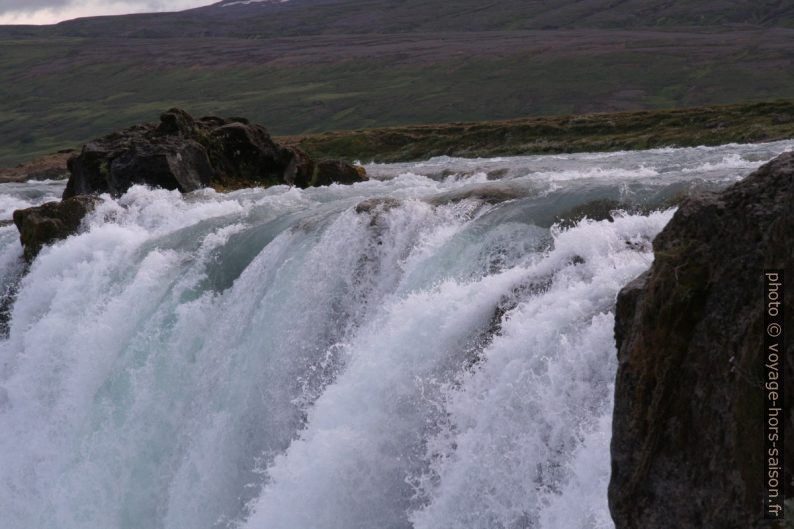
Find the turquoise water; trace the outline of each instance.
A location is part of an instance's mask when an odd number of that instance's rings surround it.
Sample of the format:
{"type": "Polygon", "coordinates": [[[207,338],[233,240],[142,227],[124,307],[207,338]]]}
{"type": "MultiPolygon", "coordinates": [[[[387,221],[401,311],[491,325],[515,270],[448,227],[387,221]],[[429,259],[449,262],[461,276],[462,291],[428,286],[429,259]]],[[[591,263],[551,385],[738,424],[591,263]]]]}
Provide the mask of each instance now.
{"type": "MultiPolygon", "coordinates": [[[[427,529],[612,528],[606,504],[612,387],[615,365],[612,312],[617,291],[652,262],[650,242],[671,217],[670,200],[683,192],[723,188],[794,144],[782,143],[621,153],[468,160],[441,158],[422,163],[367,166],[374,180],[356,185],[300,190],[280,187],[221,194],[209,190],[188,194],[136,187],[117,200],[107,199],[85,222],[81,233],[44,250],[25,274],[15,227],[0,227],[0,278],[9,312],[8,334],[0,343],[0,527],[10,529],[75,528],[427,529]],[[616,204],[612,217],[564,223],[571,210],[596,199],[616,204]]],[[[59,196],[63,182],[0,185],[0,215],[59,196]]]]}

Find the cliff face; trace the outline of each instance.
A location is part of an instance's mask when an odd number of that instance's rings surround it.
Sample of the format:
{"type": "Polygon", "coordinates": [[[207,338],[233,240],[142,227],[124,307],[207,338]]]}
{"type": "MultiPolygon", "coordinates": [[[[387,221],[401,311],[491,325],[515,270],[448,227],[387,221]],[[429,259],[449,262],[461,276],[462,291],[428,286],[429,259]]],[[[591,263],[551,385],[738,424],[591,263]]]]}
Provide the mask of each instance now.
{"type": "MultiPolygon", "coordinates": [[[[692,528],[741,528],[774,527],[771,522],[762,522],[762,491],[765,468],[764,435],[764,268],[794,268],[794,153],[786,153],[723,192],[687,199],[654,242],[655,261],[650,270],[625,288],[618,298],[615,329],[619,363],[616,385],[612,446],[612,476],[609,488],[610,507],[617,529],[692,528]]],[[[787,340],[784,357],[786,431],[785,460],[790,483],[794,461],[791,400],[794,395],[794,339],[787,340]]],[[[785,298],[785,328],[794,329],[791,293],[785,298]]],[[[786,497],[792,497],[791,485],[787,484],[786,497]]]]}

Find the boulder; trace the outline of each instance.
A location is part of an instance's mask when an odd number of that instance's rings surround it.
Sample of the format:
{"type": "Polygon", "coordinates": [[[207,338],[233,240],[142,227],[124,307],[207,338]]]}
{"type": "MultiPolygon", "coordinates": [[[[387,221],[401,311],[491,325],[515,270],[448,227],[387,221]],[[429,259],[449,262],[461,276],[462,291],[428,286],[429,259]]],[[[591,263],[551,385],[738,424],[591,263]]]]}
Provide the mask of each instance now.
{"type": "Polygon", "coordinates": [[[315,162],[302,150],[297,147],[292,146],[285,149],[290,152],[290,160],[288,165],[284,172],[283,183],[301,188],[305,188],[312,185],[312,181],[316,168],[315,162]]]}
{"type": "Polygon", "coordinates": [[[254,124],[243,118],[229,118],[207,117],[196,120],[182,110],[172,109],[162,115],[159,124],[144,124],[131,127],[90,142],[83,147],[80,153],[70,158],[68,165],[71,174],[63,198],[84,194],[110,193],[113,197],[121,195],[132,185],[141,184],[188,192],[208,186],[221,190],[231,190],[246,187],[284,184],[304,187],[334,183],[350,183],[364,179],[363,169],[341,162],[325,162],[316,165],[308,155],[296,147],[284,147],[275,142],[262,126],[254,124]]]}
{"type": "Polygon", "coordinates": [[[247,187],[284,184],[303,188],[334,183],[349,184],[367,179],[365,168],[344,162],[328,160],[316,164],[308,154],[294,146],[281,146],[273,140],[264,128],[239,117],[232,118],[206,117],[197,120],[181,109],[172,109],[161,115],[159,123],[135,125],[85,144],[80,152],[70,157],[67,164],[70,175],[61,203],[49,203],[39,207],[16,211],[13,219],[19,229],[26,259],[32,260],[43,246],[74,233],[78,228],[83,215],[93,207],[94,200],[86,196],[107,193],[119,197],[135,184],[189,192],[209,186],[221,191],[225,191],[247,187]]]}
{"type": "Polygon", "coordinates": [[[94,208],[99,199],[91,196],[77,196],[59,201],[46,203],[40,206],[14,211],[13,220],[19,230],[25,258],[28,262],[32,261],[44,245],[63,239],[77,232],[84,216],[94,208]]]}
{"type": "Polygon", "coordinates": [[[282,147],[275,143],[261,126],[237,122],[223,124],[207,131],[210,159],[215,172],[213,183],[224,188],[261,185],[275,185],[298,181],[308,180],[308,174],[302,180],[295,172],[300,164],[294,159],[298,157],[297,152],[282,147]]]}
{"type": "MultiPolygon", "coordinates": [[[[612,466],[608,503],[617,529],[720,528],[750,529],[779,526],[763,520],[764,426],[763,270],[773,268],[794,269],[794,153],[786,153],[721,193],[705,194],[685,199],[673,218],[654,241],[655,260],[649,271],[622,290],[617,301],[615,330],[619,363],[616,381],[611,450],[612,466]]],[[[788,340],[784,353],[786,443],[783,448],[787,476],[793,476],[794,408],[791,401],[794,396],[794,340],[788,340]]],[[[786,326],[791,329],[794,310],[789,295],[785,304],[786,326]]],[[[792,497],[791,480],[786,483],[785,497],[792,497]]]]}
{"type": "Polygon", "coordinates": [[[333,183],[346,184],[351,184],[368,180],[366,171],[363,167],[351,164],[343,161],[333,160],[323,160],[317,164],[315,175],[312,181],[312,185],[317,186],[329,185],[333,183]]]}
{"type": "MultiPolygon", "coordinates": [[[[160,129],[151,125],[138,125],[85,144],[80,153],[68,160],[68,167],[71,174],[62,198],[88,194],[108,193],[118,197],[133,185],[140,184],[189,192],[209,185],[214,174],[205,149],[199,142],[185,134],[165,135],[160,133],[160,129]]],[[[165,113],[163,120],[172,114],[165,113]]]]}

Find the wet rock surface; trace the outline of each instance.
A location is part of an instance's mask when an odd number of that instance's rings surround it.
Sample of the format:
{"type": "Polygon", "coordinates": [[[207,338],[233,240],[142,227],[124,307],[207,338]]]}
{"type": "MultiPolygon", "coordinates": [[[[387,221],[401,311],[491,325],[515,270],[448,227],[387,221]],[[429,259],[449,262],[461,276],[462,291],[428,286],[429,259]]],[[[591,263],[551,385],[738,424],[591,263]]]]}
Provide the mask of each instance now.
{"type": "Polygon", "coordinates": [[[68,165],[71,175],[63,198],[84,194],[108,193],[118,197],[133,185],[140,184],[188,192],[208,186],[223,191],[255,186],[267,186],[283,184],[305,187],[335,183],[353,183],[367,179],[363,169],[344,162],[324,161],[318,164],[297,147],[285,147],[275,142],[261,125],[253,124],[244,118],[230,118],[208,117],[196,119],[180,109],[172,109],[162,115],[159,124],[152,123],[133,126],[87,143],[78,154],[70,159],[68,165]]]}
{"type": "MultiPolygon", "coordinates": [[[[765,456],[763,430],[764,389],[763,306],[764,269],[791,268],[794,263],[794,154],[786,153],[723,192],[700,195],[684,201],[669,224],[654,241],[655,260],[649,272],[622,289],[617,302],[615,331],[619,363],[616,382],[612,445],[612,474],[609,489],[610,509],[618,529],[647,529],[677,527],[750,528],[777,527],[762,519],[762,493],[765,456]]],[[[794,395],[794,348],[790,339],[784,354],[786,429],[785,459],[790,477],[794,461],[791,400],[794,395]]],[[[791,295],[786,299],[786,325],[792,329],[791,295]]],[[[794,492],[788,484],[787,498],[794,492]]]]}
{"type": "Polygon", "coordinates": [[[320,186],[329,185],[333,183],[346,184],[352,184],[358,182],[367,180],[367,174],[363,167],[354,165],[343,161],[333,160],[323,160],[317,164],[316,170],[312,182],[312,186],[320,186]]]}
{"type": "Polygon", "coordinates": [[[24,249],[23,254],[27,261],[32,261],[44,245],[63,239],[77,232],[84,216],[93,209],[99,201],[98,197],[86,196],[79,196],[66,199],[59,202],[49,202],[37,207],[30,208],[14,211],[13,220],[20,233],[20,240],[24,249]]]}
{"type": "MultiPolygon", "coordinates": [[[[107,193],[115,197],[122,195],[133,185],[140,184],[188,193],[206,187],[212,187],[219,191],[227,191],[249,187],[285,184],[302,188],[335,183],[348,184],[367,180],[365,168],[340,161],[327,160],[317,163],[298,147],[277,144],[261,125],[251,124],[247,119],[210,117],[196,119],[180,109],[172,109],[160,116],[160,122],[133,126],[87,143],[80,152],[67,159],[69,178],[60,203],[54,202],[14,212],[14,221],[19,230],[26,260],[33,260],[43,246],[75,233],[83,217],[96,203],[95,195],[107,193]]],[[[66,152],[58,160],[62,165],[66,152]]]]}
{"type": "Polygon", "coordinates": [[[376,210],[387,211],[393,208],[400,206],[402,202],[400,200],[390,197],[377,197],[364,200],[357,204],[354,211],[359,214],[370,213],[376,210]]]}

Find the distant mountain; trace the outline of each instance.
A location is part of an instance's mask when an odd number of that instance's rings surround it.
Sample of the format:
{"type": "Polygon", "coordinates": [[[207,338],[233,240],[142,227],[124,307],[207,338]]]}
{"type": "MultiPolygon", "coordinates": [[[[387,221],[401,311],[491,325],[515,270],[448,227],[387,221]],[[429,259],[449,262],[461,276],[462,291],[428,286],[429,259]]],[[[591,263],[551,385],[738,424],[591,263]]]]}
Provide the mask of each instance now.
{"type": "Polygon", "coordinates": [[[261,38],[331,34],[452,32],[467,31],[510,31],[532,29],[589,28],[616,29],[715,27],[794,27],[794,3],[787,0],[456,0],[224,0],[212,5],[180,12],[83,18],[43,28],[16,28],[28,34],[52,34],[65,36],[152,37],[194,37],[201,36],[261,38]]]}
{"type": "Polygon", "coordinates": [[[298,0],[223,0],[207,7],[197,8],[203,11],[208,11],[223,8],[227,11],[231,8],[238,9],[257,8],[259,9],[276,7],[280,5],[289,3],[293,6],[301,3],[305,4],[308,2],[302,2],[298,0]]]}

